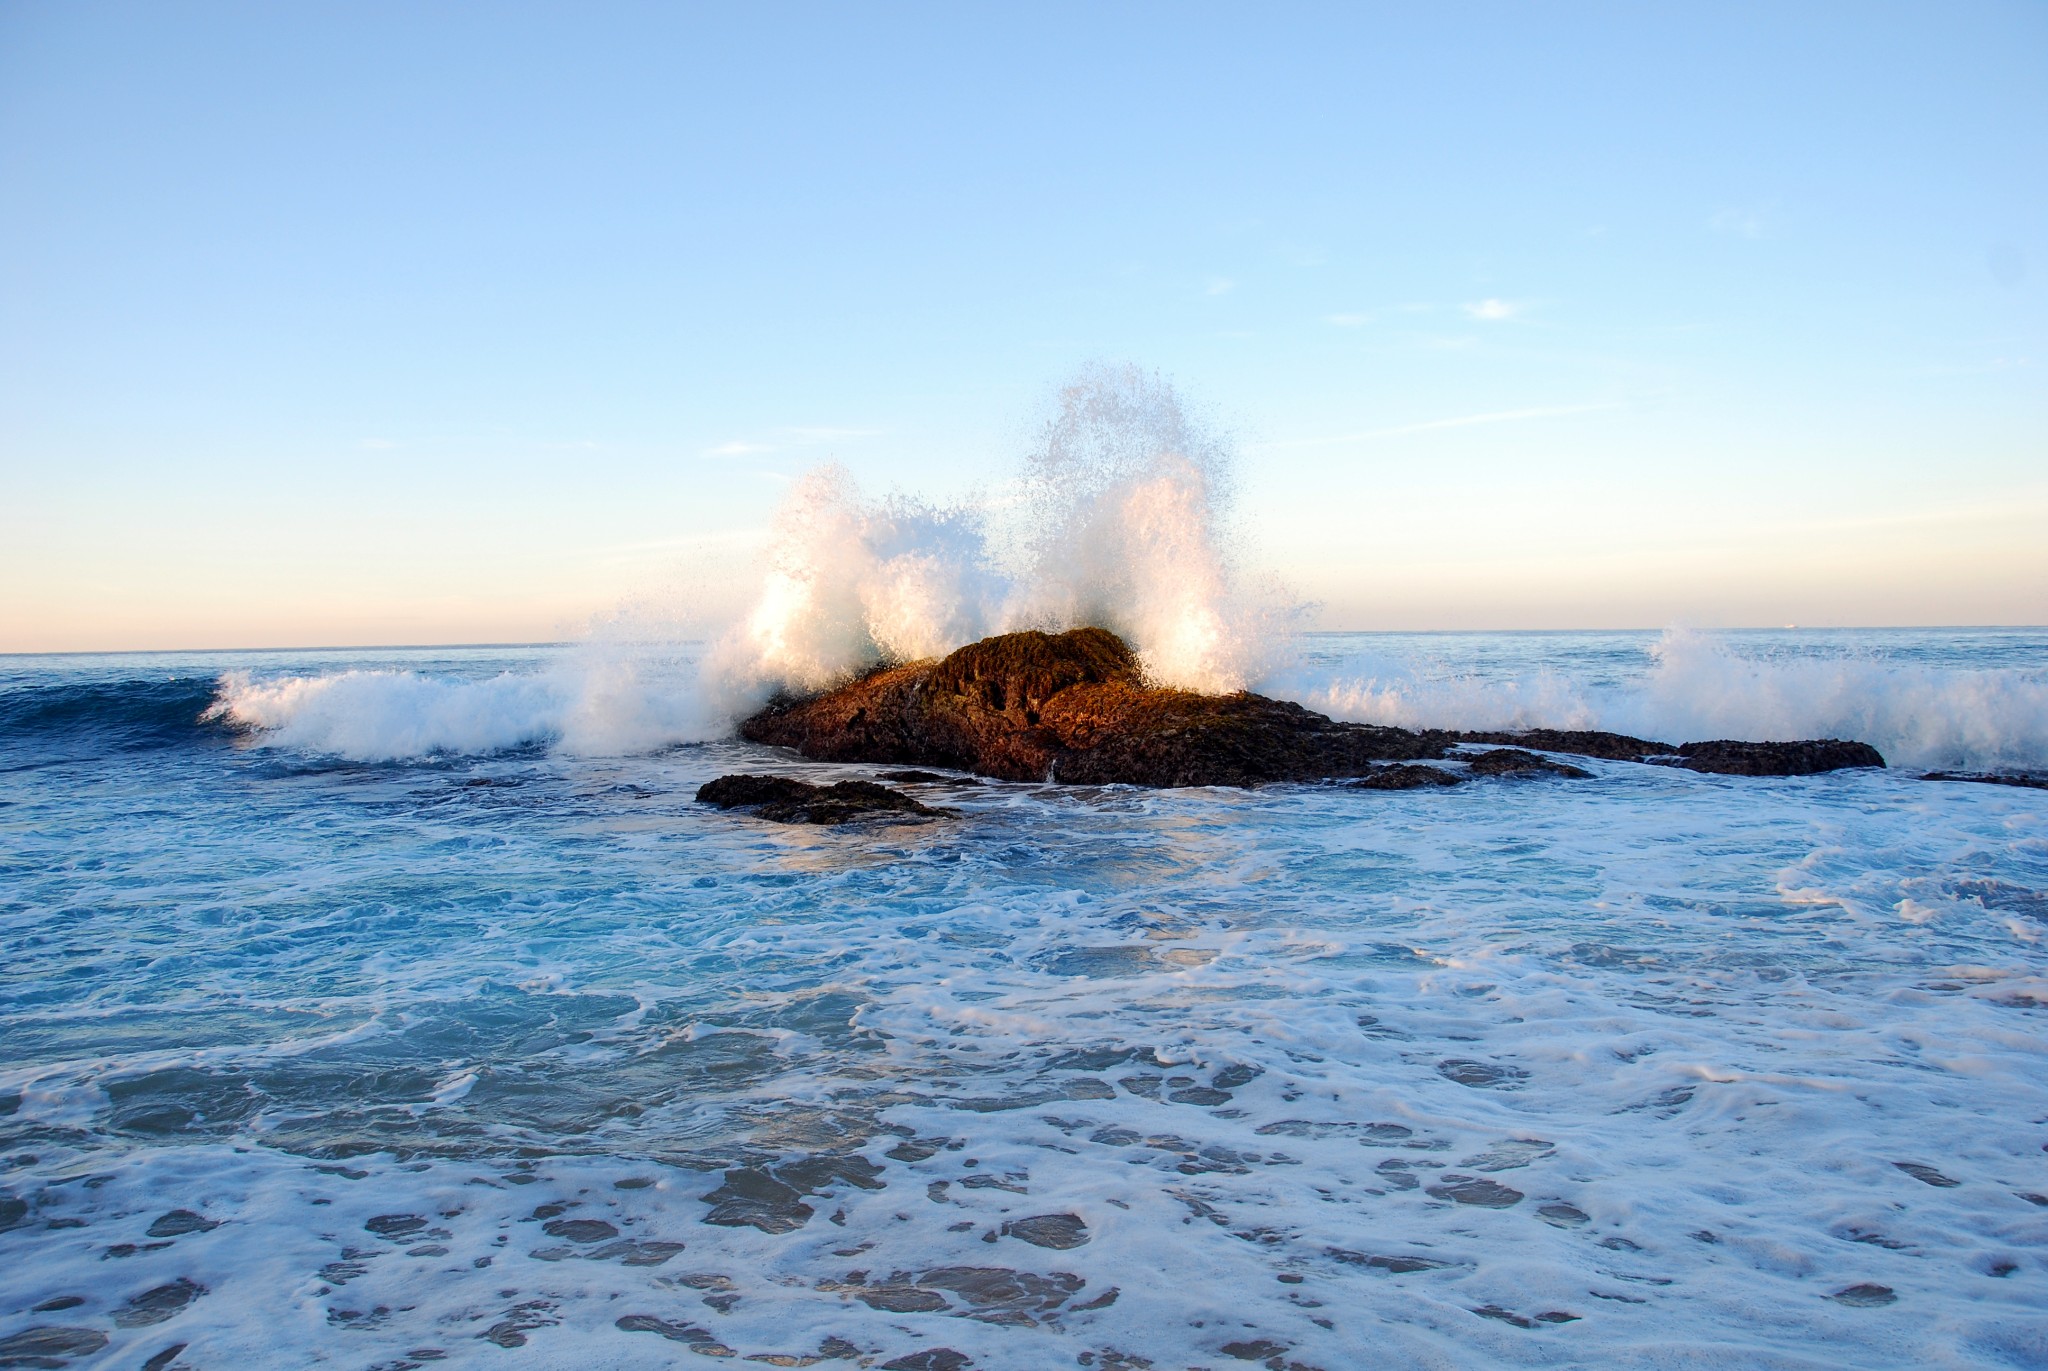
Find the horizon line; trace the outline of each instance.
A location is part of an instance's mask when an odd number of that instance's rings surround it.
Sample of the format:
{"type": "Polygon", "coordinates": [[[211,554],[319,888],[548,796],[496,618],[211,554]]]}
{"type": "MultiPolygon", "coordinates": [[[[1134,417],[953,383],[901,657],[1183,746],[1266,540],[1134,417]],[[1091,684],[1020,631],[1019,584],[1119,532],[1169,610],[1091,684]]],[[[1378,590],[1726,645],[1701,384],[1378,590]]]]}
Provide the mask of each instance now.
{"type": "MultiPolygon", "coordinates": [[[[219,655],[275,653],[438,651],[502,649],[569,648],[592,639],[552,639],[515,641],[346,644],[301,644],[278,646],[104,648],[88,649],[0,649],[0,659],[34,657],[140,656],[151,655],[219,655]]],[[[1623,633],[1657,633],[1695,627],[1682,623],[1669,623],[1659,626],[1615,626],[1595,628],[1512,628],[1504,627],[1415,629],[1381,628],[1298,629],[1299,637],[1378,635],[1513,634],[1548,635],[1623,633]]],[[[1696,629],[1705,633],[1814,632],[1897,632],[1934,630],[1973,631],[1999,630],[2048,632],[2048,624],[2013,623],[1925,624],[1734,625],[1696,629]]],[[[697,644],[701,638],[638,640],[697,644]]]]}

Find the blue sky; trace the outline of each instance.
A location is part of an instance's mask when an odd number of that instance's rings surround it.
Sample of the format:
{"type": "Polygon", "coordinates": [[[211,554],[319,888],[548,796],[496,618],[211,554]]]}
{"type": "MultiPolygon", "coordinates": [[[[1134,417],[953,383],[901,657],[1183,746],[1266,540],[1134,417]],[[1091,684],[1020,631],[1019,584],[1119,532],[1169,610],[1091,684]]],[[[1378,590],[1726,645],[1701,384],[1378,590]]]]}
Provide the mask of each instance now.
{"type": "Polygon", "coordinates": [[[1003,478],[1027,446],[1053,386],[1092,359],[1161,371],[1238,441],[1253,558],[1320,605],[1328,628],[2048,621],[2048,8],[2040,5],[817,6],[0,3],[0,650],[552,639],[625,601],[726,596],[792,474],[837,458],[869,487],[957,497],[1003,478]]]}

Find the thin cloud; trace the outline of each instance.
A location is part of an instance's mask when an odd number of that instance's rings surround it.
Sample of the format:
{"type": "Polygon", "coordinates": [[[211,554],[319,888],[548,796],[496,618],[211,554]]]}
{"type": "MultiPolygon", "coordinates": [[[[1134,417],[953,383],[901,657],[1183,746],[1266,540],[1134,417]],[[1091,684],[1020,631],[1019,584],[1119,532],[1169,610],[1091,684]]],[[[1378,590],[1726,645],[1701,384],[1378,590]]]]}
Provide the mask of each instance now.
{"type": "Polygon", "coordinates": [[[707,457],[730,458],[771,454],[791,448],[807,448],[879,436],[884,431],[876,429],[835,426],[787,426],[772,431],[774,441],[736,440],[703,449],[701,455],[707,457]]]}
{"type": "Polygon", "coordinates": [[[1234,289],[1237,283],[1233,279],[1220,276],[1212,276],[1207,281],[1204,288],[1204,294],[1210,296],[1220,296],[1228,293],[1234,289]]]}
{"type": "Polygon", "coordinates": [[[1516,317],[1526,308],[1523,304],[1496,298],[1488,298],[1483,300],[1464,304],[1461,308],[1468,316],[1476,320],[1491,322],[1503,321],[1516,317]]]}
{"type": "Polygon", "coordinates": [[[1373,317],[1369,314],[1363,313],[1338,313],[1325,316],[1327,324],[1342,328],[1357,328],[1369,323],[1373,317]]]}

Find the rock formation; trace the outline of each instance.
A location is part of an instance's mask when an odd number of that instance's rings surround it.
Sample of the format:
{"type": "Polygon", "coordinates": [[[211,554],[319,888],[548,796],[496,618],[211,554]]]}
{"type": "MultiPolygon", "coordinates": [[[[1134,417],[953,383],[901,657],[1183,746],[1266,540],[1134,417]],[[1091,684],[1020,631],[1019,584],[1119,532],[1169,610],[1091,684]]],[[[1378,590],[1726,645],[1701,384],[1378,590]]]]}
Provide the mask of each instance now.
{"type": "Polygon", "coordinates": [[[1755,776],[1782,776],[1805,775],[1848,768],[1885,766],[1883,758],[1872,746],[1858,742],[1830,739],[1793,742],[1755,743],[1726,740],[1686,743],[1675,749],[1677,756],[1668,763],[1707,773],[1755,776]]]}
{"type": "Polygon", "coordinates": [[[1170,787],[1357,778],[1369,789],[1453,784],[1472,775],[1586,775],[1582,770],[1536,756],[1530,749],[1749,775],[1797,775],[1849,766],[1883,766],[1883,760],[1867,745],[1829,740],[1776,744],[1713,742],[1678,745],[1594,731],[1450,732],[1340,723],[1298,705],[1246,692],[1215,696],[1148,686],[1132,653],[1117,636],[1096,627],[1050,635],[1033,631],[988,638],[939,659],[882,669],[809,699],[779,700],[740,724],[741,736],[819,760],[944,767],[1009,780],[1170,787]],[[1467,770],[1377,765],[1445,760],[1469,764],[1467,770]],[[1455,752],[1459,744],[1492,744],[1491,752],[1455,752]]]}
{"type": "Polygon", "coordinates": [[[1966,773],[1935,771],[1926,773],[1921,779],[1931,781],[1966,782],[2048,790],[2048,775],[2025,773],[1966,773]]]}

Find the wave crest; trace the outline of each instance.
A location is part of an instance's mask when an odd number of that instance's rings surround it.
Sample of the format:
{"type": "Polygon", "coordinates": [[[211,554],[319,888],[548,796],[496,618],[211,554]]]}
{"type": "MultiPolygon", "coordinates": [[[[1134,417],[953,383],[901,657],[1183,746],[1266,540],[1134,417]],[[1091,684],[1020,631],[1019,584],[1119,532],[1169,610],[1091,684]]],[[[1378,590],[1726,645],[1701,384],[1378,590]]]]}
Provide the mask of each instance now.
{"type": "Polygon", "coordinates": [[[671,653],[592,646],[539,673],[506,672],[482,679],[443,678],[408,670],[358,669],[318,676],[255,677],[248,673],[225,674],[204,717],[260,733],[266,743],[302,752],[364,762],[404,761],[439,755],[488,754],[544,744],[571,755],[626,755],[724,736],[730,729],[730,714],[712,706],[698,685],[695,661],[671,653]]]}

